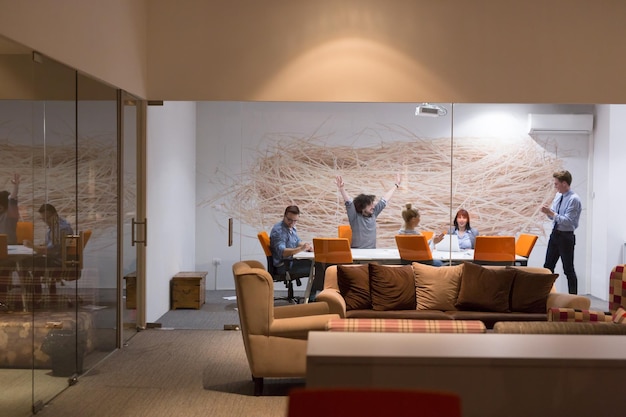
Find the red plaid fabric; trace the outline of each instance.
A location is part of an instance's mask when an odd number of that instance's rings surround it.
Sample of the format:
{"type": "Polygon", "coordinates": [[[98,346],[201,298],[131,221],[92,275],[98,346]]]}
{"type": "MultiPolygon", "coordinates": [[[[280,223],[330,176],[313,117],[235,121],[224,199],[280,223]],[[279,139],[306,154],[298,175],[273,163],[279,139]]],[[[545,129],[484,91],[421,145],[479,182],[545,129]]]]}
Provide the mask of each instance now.
{"type": "Polygon", "coordinates": [[[482,321],[476,320],[422,320],[400,319],[331,319],[326,326],[326,330],[331,331],[356,332],[388,332],[411,333],[486,333],[486,328],[482,321]]]}
{"type": "Polygon", "coordinates": [[[626,310],[621,307],[617,309],[617,310],[613,315],[612,319],[614,323],[622,324],[626,324],[626,310]]]}
{"type": "Polygon", "coordinates": [[[548,321],[563,322],[608,322],[612,321],[612,314],[599,311],[587,310],[578,310],[567,308],[550,308],[548,311],[548,321]]]}
{"type": "Polygon", "coordinates": [[[610,276],[609,291],[609,311],[614,312],[620,307],[626,307],[623,303],[626,303],[626,278],[624,274],[624,269],[625,265],[616,265],[611,272],[610,276]]]}

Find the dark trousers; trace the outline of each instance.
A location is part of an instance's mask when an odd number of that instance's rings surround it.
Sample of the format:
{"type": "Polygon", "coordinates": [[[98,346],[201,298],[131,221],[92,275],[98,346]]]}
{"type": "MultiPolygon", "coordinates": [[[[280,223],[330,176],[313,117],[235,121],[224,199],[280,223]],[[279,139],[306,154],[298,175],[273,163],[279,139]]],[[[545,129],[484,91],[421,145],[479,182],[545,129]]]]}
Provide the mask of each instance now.
{"type": "Polygon", "coordinates": [[[554,274],[554,269],[559,258],[561,258],[563,269],[568,281],[568,292],[571,294],[578,294],[577,278],[574,266],[574,258],[575,236],[573,232],[564,232],[553,230],[548,243],[544,267],[551,270],[554,274]]]}

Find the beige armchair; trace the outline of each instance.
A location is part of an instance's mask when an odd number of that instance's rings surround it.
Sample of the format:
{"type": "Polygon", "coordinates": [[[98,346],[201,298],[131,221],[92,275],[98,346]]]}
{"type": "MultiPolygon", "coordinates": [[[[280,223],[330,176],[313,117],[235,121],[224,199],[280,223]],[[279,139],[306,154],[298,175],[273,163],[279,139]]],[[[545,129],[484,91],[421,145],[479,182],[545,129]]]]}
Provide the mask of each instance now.
{"type": "Polygon", "coordinates": [[[260,262],[251,260],[234,263],[232,268],[234,277],[241,329],[246,353],[255,386],[255,395],[263,395],[263,377],[304,377],[306,370],[306,351],[308,332],[312,330],[325,330],[326,323],[332,318],[339,318],[338,314],[330,314],[327,303],[318,302],[274,307],[274,298],[273,279],[260,262]]]}

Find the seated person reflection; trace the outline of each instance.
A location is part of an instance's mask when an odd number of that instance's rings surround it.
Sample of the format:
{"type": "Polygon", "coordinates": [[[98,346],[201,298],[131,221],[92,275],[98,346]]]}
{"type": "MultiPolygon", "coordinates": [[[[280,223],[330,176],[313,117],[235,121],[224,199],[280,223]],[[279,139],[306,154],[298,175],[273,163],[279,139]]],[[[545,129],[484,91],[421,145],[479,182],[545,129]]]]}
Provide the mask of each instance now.
{"type": "Polygon", "coordinates": [[[476,238],[479,234],[478,230],[471,227],[469,213],[464,209],[459,209],[454,220],[454,227],[449,229],[449,234],[458,236],[459,245],[460,249],[474,249],[476,238]]]}
{"type": "MultiPolygon", "coordinates": [[[[25,241],[23,244],[34,249],[35,254],[33,261],[34,276],[39,277],[44,276],[47,268],[57,268],[62,266],[62,244],[64,235],[72,235],[73,231],[70,225],[65,219],[60,217],[56,209],[53,205],[45,203],[41,205],[38,212],[42,221],[45,222],[48,228],[45,237],[45,243],[40,245],[34,245],[33,242],[25,241]]],[[[34,285],[34,294],[41,294],[41,284],[36,282],[34,285]]]]}
{"type": "Polygon", "coordinates": [[[296,280],[297,284],[301,285],[299,278],[309,276],[311,264],[311,260],[297,259],[293,259],[293,255],[303,251],[312,251],[312,246],[310,243],[301,241],[297,233],[296,224],[299,219],[300,211],[297,206],[293,205],[285,209],[283,220],[275,224],[270,233],[270,246],[272,254],[272,260],[277,273],[282,274],[289,272],[290,277],[296,280]]]}
{"type": "Polygon", "coordinates": [[[6,234],[8,243],[10,245],[20,244],[23,242],[17,242],[16,229],[19,218],[18,203],[18,191],[20,180],[19,174],[14,174],[11,180],[12,185],[13,183],[12,192],[6,191],[0,191],[0,234],[6,234]]]}
{"type": "MultiPolygon", "coordinates": [[[[12,191],[0,191],[0,234],[7,235],[7,245],[13,245],[18,244],[16,234],[17,223],[19,219],[18,202],[18,191],[20,180],[19,174],[14,174],[10,181],[13,184],[12,191]]],[[[10,259],[2,259],[0,262],[0,308],[4,309],[8,307],[6,303],[8,293],[12,285],[12,280],[13,272],[16,268],[15,262],[10,259]]]]}
{"type": "MultiPolygon", "coordinates": [[[[404,210],[402,212],[402,217],[404,221],[404,226],[399,230],[398,234],[403,234],[422,235],[416,228],[419,224],[421,218],[418,209],[412,207],[412,203],[407,203],[404,210]]],[[[431,250],[435,251],[435,244],[440,242],[443,238],[443,234],[435,236],[428,241],[431,250]]],[[[441,266],[444,264],[439,260],[433,260],[433,266],[441,266]]]]}

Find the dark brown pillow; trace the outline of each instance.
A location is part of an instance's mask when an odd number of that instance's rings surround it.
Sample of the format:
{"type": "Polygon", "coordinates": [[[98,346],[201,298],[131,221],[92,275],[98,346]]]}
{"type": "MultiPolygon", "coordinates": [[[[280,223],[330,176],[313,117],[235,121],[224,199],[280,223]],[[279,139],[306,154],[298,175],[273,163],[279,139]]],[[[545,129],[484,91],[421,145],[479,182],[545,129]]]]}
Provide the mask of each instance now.
{"type": "Polygon", "coordinates": [[[533,273],[525,271],[521,269],[514,269],[516,271],[510,296],[510,308],[512,312],[535,313],[547,313],[547,299],[554,283],[559,274],[545,273],[533,273]]]}
{"type": "Polygon", "coordinates": [[[501,269],[489,269],[467,261],[464,266],[456,307],[460,310],[487,311],[498,312],[510,312],[509,297],[512,285],[515,275],[515,270],[503,268],[501,269]]]}
{"type": "Polygon", "coordinates": [[[371,300],[373,309],[378,311],[397,310],[416,310],[415,284],[413,270],[411,265],[397,266],[379,265],[371,263],[369,265],[370,286],[371,300]]]}
{"type": "Polygon", "coordinates": [[[339,290],[346,303],[346,310],[371,309],[372,307],[370,295],[369,269],[367,264],[357,265],[354,264],[350,265],[337,265],[337,277],[339,290]]]}

